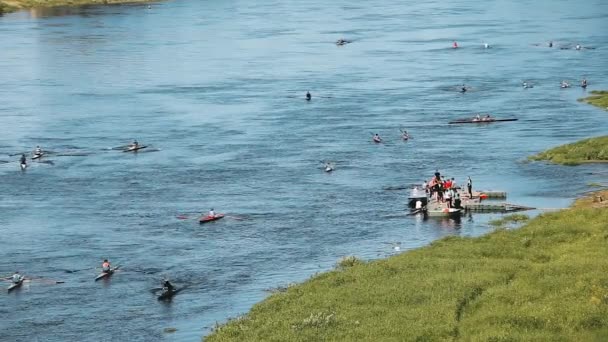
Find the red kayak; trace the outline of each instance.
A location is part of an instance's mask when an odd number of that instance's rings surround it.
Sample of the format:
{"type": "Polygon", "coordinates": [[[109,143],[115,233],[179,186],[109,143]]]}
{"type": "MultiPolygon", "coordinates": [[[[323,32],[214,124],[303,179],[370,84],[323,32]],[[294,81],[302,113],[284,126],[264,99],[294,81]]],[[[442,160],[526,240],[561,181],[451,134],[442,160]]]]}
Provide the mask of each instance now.
{"type": "Polygon", "coordinates": [[[201,224],[209,222],[218,220],[223,218],[224,216],[224,214],[217,214],[214,216],[204,216],[199,219],[199,223],[201,223],[201,224]]]}

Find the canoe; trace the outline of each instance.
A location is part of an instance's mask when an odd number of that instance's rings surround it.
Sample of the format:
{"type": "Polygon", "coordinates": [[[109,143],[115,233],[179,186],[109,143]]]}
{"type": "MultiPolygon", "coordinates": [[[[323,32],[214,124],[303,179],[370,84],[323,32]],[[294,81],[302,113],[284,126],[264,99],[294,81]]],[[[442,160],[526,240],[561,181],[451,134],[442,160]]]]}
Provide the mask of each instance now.
{"type": "Polygon", "coordinates": [[[95,278],[95,281],[97,281],[104,278],[110,277],[120,266],[116,266],[118,267],[111,268],[109,272],[103,272],[100,274],[95,278]]]}
{"type": "Polygon", "coordinates": [[[9,286],[8,288],[8,292],[10,292],[15,289],[20,287],[23,283],[24,279],[22,278],[18,283],[14,283],[9,286]]]}
{"type": "Polygon", "coordinates": [[[427,215],[429,216],[442,217],[455,216],[460,215],[462,210],[461,209],[451,208],[442,208],[444,209],[439,209],[427,210],[427,215]]]}
{"type": "Polygon", "coordinates": [[[224,214],[217,214],[213,217],[207,216],[202,217],[199,219],[199,223],[203,224],[204,223],[215,221],[223,218],[224,216],[224,214]]]}
{"type": "Polygon", "coordinates": [[[128,148],[122,152],[134,152],[142,149],[147,148],[147,145],[142,145],[144,146],[139,146],[135,148],[128,148]]]}
{"type": "Polygon", "coordinates": [[[469,124],[467,123],[476,124],[480,124],[498,122],[502,122],[515,121],[519,120],[517,118],[513,118],[499,119],[491,118],[493,119],[485,120],[465,119],[461,119],[450,121],[449,124],[469,124]]]}

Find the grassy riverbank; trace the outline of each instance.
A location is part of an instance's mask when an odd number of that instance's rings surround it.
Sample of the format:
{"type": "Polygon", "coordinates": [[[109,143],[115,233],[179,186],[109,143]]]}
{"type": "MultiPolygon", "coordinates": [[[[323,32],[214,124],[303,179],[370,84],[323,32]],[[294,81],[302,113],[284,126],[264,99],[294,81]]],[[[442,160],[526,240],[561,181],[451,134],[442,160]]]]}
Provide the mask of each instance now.
{"type": "Polygon", "coordinates": [[[587,163],[608,162],[608,136],[604,136],[602,137],[590,138],[575,143],[563,145],[543,152],[529,158],[529,159],[537,161],[545,160],[560,164],[569,165],[575,165],[583,163],[587,163]]]}
{"type": "Polygon", "coordinates": [[[608,110],[608,91],[591,91],[591,96],[584,98],[579,99],[579,101],[588,103],[589,104],[596,106],[603,109],[608,110]]]}
{"type": "Polygon", "coordinates": [[[601,202],[595,197],[579,201],[570,209],[538,216],[519,230],[500,229],[483,237],[473,238],[450,237],[435,242],[428,246],[380,261],[355,263],[317,276],[304,283],[275,294],[253,307],[249,314],[219,327],[206,341],[310,341],[327,340],[350,341],[402,341],[409,340],[432,341],[448,340],[511,341],[527,340],[550,341],[608,341],[608,191],[603,191],[601,202]]]}
{"type": "Polygon", "coordinates": [[[0,14],[3,13],[25,9],[32,8],[45,7],[68,6],[91,5],[114,4],[123,3],[152,2],[149,0],[0,0],[0,14]]]}

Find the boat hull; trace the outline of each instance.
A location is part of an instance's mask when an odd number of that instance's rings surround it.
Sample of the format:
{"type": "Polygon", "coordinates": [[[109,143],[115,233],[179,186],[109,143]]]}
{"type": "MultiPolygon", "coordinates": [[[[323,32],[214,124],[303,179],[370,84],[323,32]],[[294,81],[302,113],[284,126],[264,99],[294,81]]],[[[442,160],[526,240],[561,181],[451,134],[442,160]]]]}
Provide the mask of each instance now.
{"type": "Polygon", "coordinates": [[[107,278],[111,277],[114,272],[118,269],[118,267],[114,267],[116,268],[112,268],[109,272],[103,272],[96,277],[95,280],[96,281],[106,278],[107,278]]]}
{"type": "Polygon", "coordinates": [[[224,216],[223,214],[219,214],[214,217],[205,216],[200,218],[199,221],[200,224],[216,221],[221,219],[225,217],[224,216]]]}
{"type": "Polygon", "coordinates": [[[427,215],[431,217],[444,217],[457,216],[461,215],[462,209],[450,208],[443,208],[445,209],[433,210],[427,210],[427,215]]]}
{"type": "Polygon", "coordinates": [[[145,146],[140,146],[136,148],[129,148],[123,151],[124,152],[136,152],[142,149],[148,148],[147,147],[147,145],[143,145],[145,146]]]}
{"type": "Polygon", "coordinates": [[[451,124],[483,124],[488,123],[501,122],[518,121],[518,119],[516,118],[509,118],[505,119],[501,119],[481,120],[466,119],[460,120],[454,120],[447,123],[451,124]]]}
{"type": "Polygon", "coordinates": [[[20,282],[11,284],[8,288],[7,291],[10,292],[20,287],[23,283],[23,278],[20,282]]]}

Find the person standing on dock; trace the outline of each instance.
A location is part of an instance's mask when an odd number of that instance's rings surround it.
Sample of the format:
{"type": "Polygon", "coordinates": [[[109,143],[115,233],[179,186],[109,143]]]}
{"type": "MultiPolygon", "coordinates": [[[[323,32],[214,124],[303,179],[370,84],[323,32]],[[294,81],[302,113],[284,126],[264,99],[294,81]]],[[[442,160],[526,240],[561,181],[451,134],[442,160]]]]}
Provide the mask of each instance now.
{"type": "Polygon", "coordinates": [[[472,193],[472,181],[470,176],[468,176],[467,185],[467,189],[469,196],[470,200],[471,199],[473,198],[472,193]]]}
{"type": "Polygon", "coordinates": [[[429,192],[429,187],[427,181],[425,180],[422,185],[423,188],[428,195],[429,192]]]}

